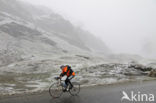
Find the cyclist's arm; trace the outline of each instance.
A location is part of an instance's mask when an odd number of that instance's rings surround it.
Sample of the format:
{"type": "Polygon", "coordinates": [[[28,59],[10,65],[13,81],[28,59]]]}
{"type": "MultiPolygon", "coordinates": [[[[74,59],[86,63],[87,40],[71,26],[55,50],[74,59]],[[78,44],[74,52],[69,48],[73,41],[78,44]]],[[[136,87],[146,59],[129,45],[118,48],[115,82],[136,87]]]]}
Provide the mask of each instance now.
{"type": "Polygon", "coordinates": [[[67,74],[67,69],[65,71],[64,69],[60,75],[60,78],[67,74]]]}
{"type": "Polygon", "coordinates": [[[60,77],[62,77],[67,73],[65,72],[64,72],[60,74],[60,77]]]}

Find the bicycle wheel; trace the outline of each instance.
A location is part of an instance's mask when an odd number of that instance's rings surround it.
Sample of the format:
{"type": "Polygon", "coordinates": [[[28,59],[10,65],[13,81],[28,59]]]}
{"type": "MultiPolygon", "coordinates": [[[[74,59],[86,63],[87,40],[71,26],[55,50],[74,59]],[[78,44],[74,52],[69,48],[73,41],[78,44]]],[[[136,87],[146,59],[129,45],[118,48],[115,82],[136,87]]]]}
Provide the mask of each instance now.
{"type": "Polygon", "coordinates": [[[80,84],[78,83],[71,83],[73,84],[73,88],[69,90],[69,93],[73,96],[75,96],[79,94],[80,90],[80,84]]]}
{"type": "Polygon", "coordinates": [[[63,92],[62,87],[59,83],[55,83],[51,85],[49,89],[49,94],[54,98],[59,98],[62,94],[63,92]]]}

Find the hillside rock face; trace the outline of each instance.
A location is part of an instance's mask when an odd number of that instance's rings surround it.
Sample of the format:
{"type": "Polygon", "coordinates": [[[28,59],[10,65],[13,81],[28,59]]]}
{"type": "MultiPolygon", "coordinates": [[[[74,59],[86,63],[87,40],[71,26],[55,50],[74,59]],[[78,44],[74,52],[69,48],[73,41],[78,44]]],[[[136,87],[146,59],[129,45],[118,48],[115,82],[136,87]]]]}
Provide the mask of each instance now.
{"type": "Polygon", "coordinates": [[[66,20],[60,15],[55,13],[51,10],[45,7],[39,6],[34,6],[30,4],[16,0],[1,0],[0,3],[0,36],[1,36],[0,40],[0,44],[1,50],[6,50],[9,44],[9,48],[16,48],[17,52],[19,52],[27,56],[32,56],[43,54],[54,54],[82,52],[101,52],[105,54],[109,53],[110,51],[104,43],[100,40],[95,37],[90,33],[74,26],[69,22],[71,21],[66,20]]]}

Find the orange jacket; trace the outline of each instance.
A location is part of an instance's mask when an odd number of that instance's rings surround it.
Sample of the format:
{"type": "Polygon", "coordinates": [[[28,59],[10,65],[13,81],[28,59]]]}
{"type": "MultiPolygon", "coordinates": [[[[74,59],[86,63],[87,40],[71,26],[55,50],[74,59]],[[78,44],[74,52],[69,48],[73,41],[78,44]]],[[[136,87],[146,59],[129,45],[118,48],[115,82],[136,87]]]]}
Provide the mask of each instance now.
{"type": "Polygon", "coordinates": [[[60,74],[64,75],[63,74],[67,76],[68,77],[72,75],[75,76],[75,72],[69,73],[71,72],[69,68],[69,71],[67,66],[66,66],[62,69],[62,73],[60,74]]]}

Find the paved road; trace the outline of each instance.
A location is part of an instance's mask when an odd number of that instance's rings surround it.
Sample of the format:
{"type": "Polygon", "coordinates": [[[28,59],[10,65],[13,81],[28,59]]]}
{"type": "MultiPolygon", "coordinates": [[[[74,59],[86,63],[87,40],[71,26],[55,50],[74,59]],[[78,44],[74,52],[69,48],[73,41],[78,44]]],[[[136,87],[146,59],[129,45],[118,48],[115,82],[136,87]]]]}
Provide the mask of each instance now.
{"type": "MultiPolygon", "coordinates": [[[[123,96],[122,91],[125,91],[129,96],[132,90],[133,91],[138,94],[139,91],[141,95],[146,93],[149,94],[153,93],[156,97],[156,81],[150,81],[142,82],[138,81],[140,82],[135,82],[118,84],[112,85],[102,86],[88,87],[82,88],[80,93],[79,96],[74,97],[67,93],[63,94],[63,96],[59,99],[55,99],[55,100],[51,98],[47,92],[41,94],[35,95],[33,95],[18,97],[1,98],[0,103],[156,103],[156,101],[153,102],[132,102],[125,100],[121,101],[121,97],[123,96]]],[[[146,99],[145,97],[144,99],[146,99]]],[[[154,99],[156,100],[156,98],[154,99]]]]}

